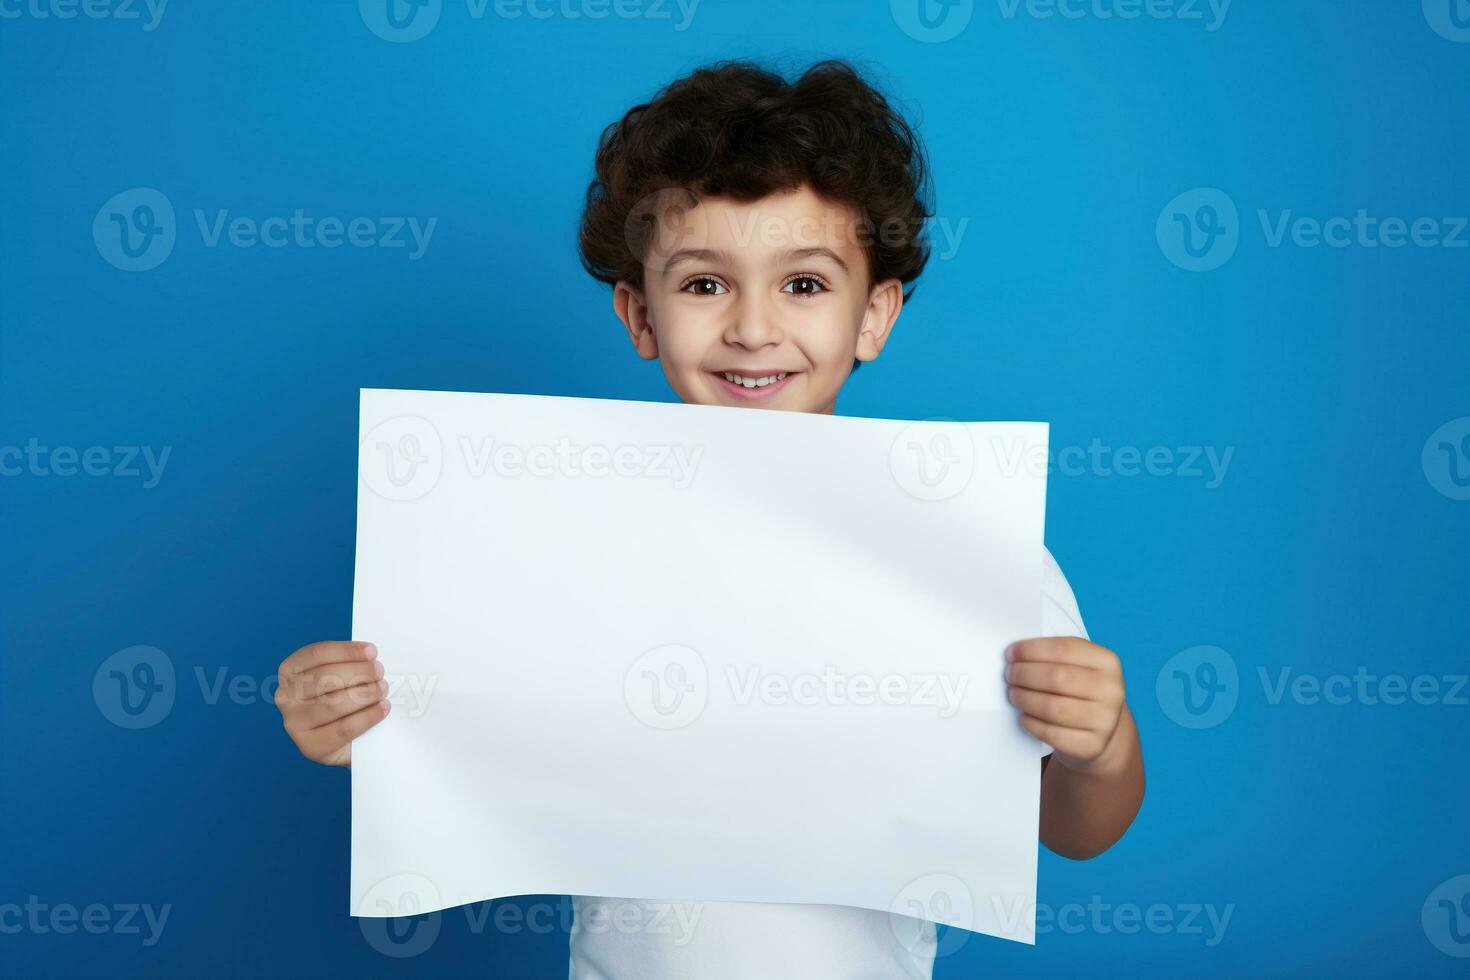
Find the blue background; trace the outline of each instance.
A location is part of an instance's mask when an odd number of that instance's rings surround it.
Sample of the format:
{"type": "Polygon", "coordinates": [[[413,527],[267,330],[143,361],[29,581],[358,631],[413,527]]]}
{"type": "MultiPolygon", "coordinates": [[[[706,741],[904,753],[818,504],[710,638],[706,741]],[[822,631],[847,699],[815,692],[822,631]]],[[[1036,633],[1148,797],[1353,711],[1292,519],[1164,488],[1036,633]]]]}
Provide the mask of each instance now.
{"type": "Polygon", "coordinates": [[[1418,1],[1237,2],[1217,30],[1179,19],[1037,18],[985,1],[955,39],[929,44],[905,33],[886,3],[703,1],[684,32],[670,19],[474,18],[455,0],[424,39],[399,45],[375,37],[352,0],[174,3],[153,31],[116,19],[0,18],[0,444],[172,448],[162,479],[17,474],[0,478],[3,566],[0,902],[172,904],[156,946],[129,935],[0,934],[3,973],[17,975],[564,976],[566,935],[473,929],[453,910],[429,951],[403,961],[380,955],[347,913],[349,775],[299,758],[268,698],[207,701],[194,671],[260,683],[301,643],[348,635],[353,561],[357,388],[366,385],[671,400],[657,367],[635,359],[601,287],[577,266],[574,234],[599,130],[669,80],[715,58],[754,56],[787,68],[835,55],[863,64],[920,126],[933,158],[940,216],[970,222],[957,255],[932,262],[884,357],[855,376],[838,409],[847,415],[1050,420],[1053,445],[1234,448],[1223,483],[1181,475],[1053,474],[1047,540],[1072,582],[1093,637],[1122,654],[1148,760],[1149,794],[1137,823],[1111,852],[1081,864],[1042,854],[1041,902],[1232,907],[1225,935],[1051,928],[1034,949],[974,936],[934,975],[1466,975],[1421,925],[1421,906],[1440,883],[1470,871],[1464,705],[1270,703],[1256,672],[1465,674],[1470,511],[1420,459],[1431,432],[1470,413],[1470,249],[1270,246],[1255,215],[1466,216],[1470,47],[1435,33],[1418,1]],[[192,209],[241,215],[437,216],[430,249],[416,262],[401,250],[204,247],[192,209]],[[135,186],[159,189],[178,211],[177,247],[155,270],[127,273],[106,262],[91,227],[104,201],[135,186]],[[1191,273],[1170,262],[1154,231],[1166,202],[1197,186],[1223,189],[1240,209],[1239,250],[1218,270],[1191,273]],[[169,716],[139,732],[115,726],[92,695],[93,675],[111,653],[141,643],[165,650],[179,677],[169,716]],[[1176,725],[1154,682],[1171,655],[1201,644],[1222,648],[1239,668],[1238,707],[1214,728],[1176,725]]]}

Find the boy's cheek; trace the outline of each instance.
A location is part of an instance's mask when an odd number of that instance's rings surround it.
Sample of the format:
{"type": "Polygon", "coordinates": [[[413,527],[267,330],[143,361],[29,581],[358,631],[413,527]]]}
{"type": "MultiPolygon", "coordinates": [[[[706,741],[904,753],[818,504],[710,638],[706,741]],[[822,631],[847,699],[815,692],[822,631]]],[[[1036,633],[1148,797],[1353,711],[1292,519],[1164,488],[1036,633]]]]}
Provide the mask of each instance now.
{"type": "Polygon", "coordinates": [[[682,369],[667,358],[661,356],[661,363],[667,380],[681,401],[688,404],[707,404],[712,403],[711,393],[700,384],[700,378],[691,377],[688,369],[682,369]]]}

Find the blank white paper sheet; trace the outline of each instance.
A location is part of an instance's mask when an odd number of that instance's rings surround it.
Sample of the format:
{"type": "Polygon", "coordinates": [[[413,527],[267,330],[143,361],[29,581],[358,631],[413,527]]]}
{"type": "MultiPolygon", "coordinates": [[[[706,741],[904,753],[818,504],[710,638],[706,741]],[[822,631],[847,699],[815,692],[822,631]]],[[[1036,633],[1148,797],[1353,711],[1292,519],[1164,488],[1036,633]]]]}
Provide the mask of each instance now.
{"type": "Polygon", "coordinates": [[[1024,732],[1004,692],[1004,646],[1040,632],[1047,427],[1040,423],[903,422],[720,407],[539,396],[363,389],[353,638],[377,644],[391,684],[392,713],[352,746],[351,914],[362,916],[410,915],[508,895],[567,894],[683,901],[818,903],[863,907],[1031,943],[1034,933],[1041,744],[1024,732]]]}

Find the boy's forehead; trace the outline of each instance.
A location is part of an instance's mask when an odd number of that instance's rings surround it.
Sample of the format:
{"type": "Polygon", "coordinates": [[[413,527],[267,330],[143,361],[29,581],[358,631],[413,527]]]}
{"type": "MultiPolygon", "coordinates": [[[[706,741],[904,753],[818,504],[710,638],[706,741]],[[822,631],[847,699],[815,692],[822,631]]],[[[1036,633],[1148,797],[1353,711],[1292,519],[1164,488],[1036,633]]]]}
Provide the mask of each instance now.
{"type": "Polygon", "coordinates": [[[703,197],[696,202],[669,203],[656,224],[658,233],[649,265],[673,272],[693,261],[725,258],[736,264],[760,264],[775,262],[792,255],[814,258],[819,251],[830,251],[849,269],[863,254],[857,229],[860,217],[852,206],[824,198],[805,187],[796,190],[779,192],[752,201],[742,201],[724,197],[703,197]]]}
{"type": "Polygon", "coordinates": [[[838,232],[856,220],[856,212],[848,205],[823,198],[808,188],[803,187],[797,190],[780,192],[752,201],[741,201],[721,197],[707,198],[690,212],[693,216],[703,212],[703,217],[728,231],[759,221],[772,224],[783,223],[831,227],[838,232]],[[736,219],[725,223],[717,219],[726,217],[736,219]]]}

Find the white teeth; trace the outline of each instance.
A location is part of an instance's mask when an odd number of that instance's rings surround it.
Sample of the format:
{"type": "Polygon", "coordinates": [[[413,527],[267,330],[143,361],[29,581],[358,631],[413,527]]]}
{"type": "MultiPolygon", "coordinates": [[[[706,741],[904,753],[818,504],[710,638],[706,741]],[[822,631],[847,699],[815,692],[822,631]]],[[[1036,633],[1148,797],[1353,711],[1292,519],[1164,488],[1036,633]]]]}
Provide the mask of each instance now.
{"type": "Polygon", "coordinates": [[[789,375],[785,372],[774,375],[757,378],[750,378],[729,372],[722,372],[722,376],[728,381],[746,388],[764,387],[785,379],[789,375]]]}

